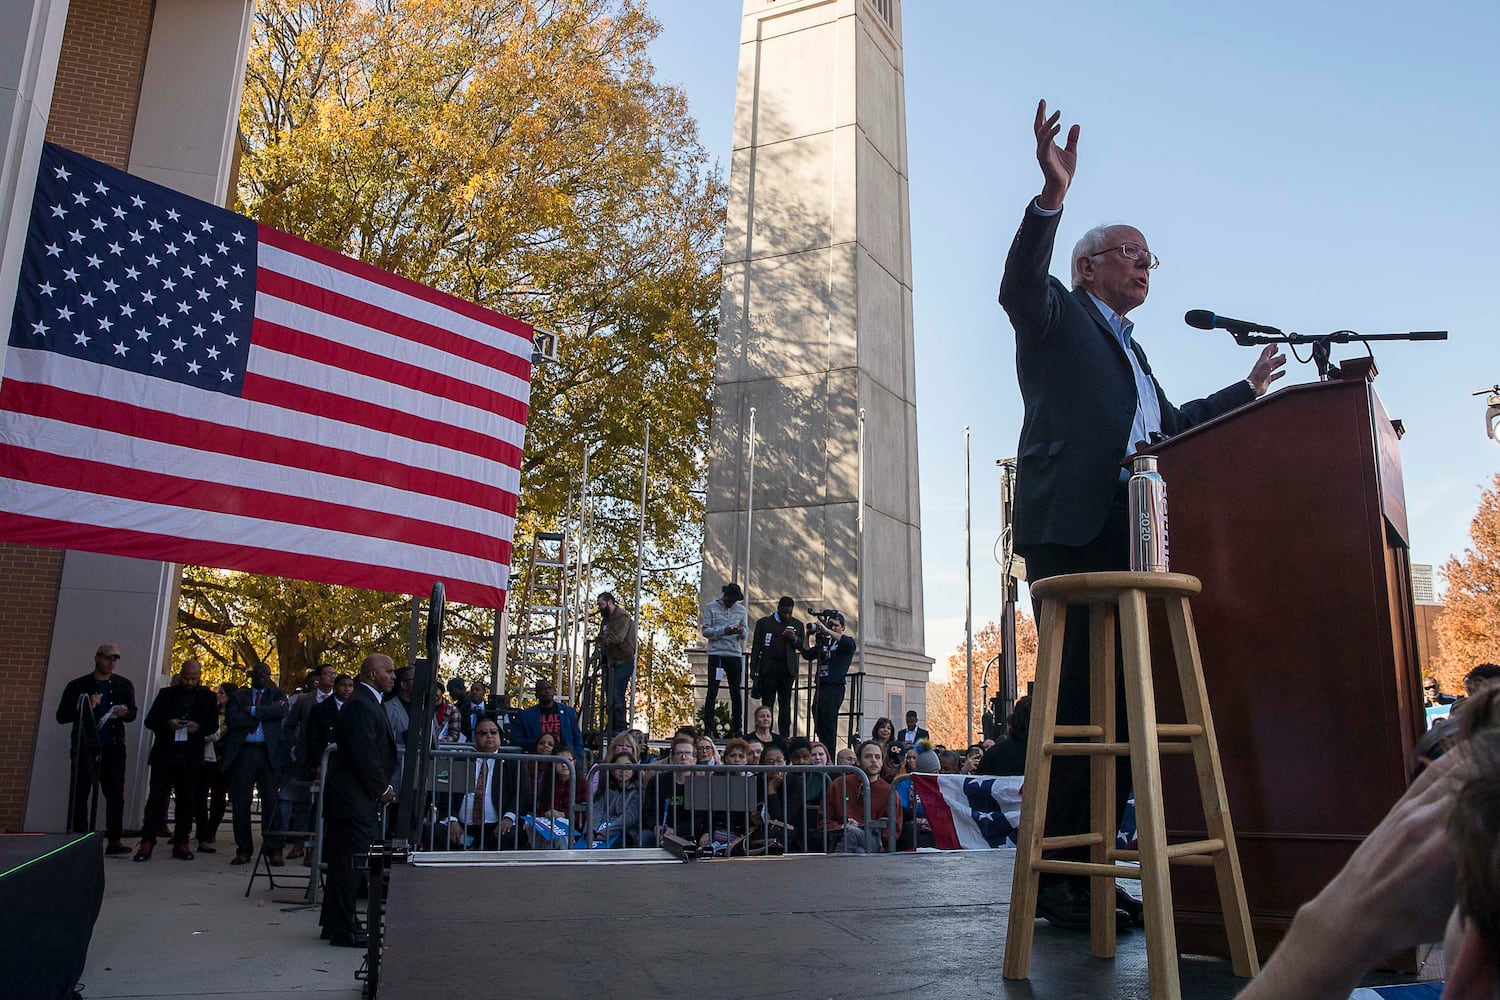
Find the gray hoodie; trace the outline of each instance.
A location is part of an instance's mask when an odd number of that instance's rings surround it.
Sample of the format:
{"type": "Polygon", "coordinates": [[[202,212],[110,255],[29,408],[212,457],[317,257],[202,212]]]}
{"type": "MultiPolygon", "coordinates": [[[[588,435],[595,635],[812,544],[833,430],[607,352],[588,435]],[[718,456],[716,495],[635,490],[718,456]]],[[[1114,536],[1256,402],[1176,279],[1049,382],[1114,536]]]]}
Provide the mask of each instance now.
{"type": "Polygon", "coordinates": [[[722,599],[715,599],[704,606],[700,627],[703,635],[708,640],[707,655],[743,658],[742,647],[746,637],[748,619],[745,605],[738,601],[731,607],[725,608],[722,599]],[[740,628],[739,634],[726,635],[725,630],[736,626],[740,628]]]}

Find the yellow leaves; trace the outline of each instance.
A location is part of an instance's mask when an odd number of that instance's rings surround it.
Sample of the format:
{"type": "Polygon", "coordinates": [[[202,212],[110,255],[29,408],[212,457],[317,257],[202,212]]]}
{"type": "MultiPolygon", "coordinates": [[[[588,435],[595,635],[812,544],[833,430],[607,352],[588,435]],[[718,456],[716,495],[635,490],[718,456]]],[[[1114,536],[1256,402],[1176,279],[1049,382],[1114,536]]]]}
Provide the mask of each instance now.
{"type": "MultiPolygon", "coordinates": [[[[620,522],[632,516],[639,490],[638,461],[645,420],[653,423],[647,559],[696,577],[703,466],[712,378],[724,188],[708,164],[680,91],[655,81],[647,50],[658,29],[641,0],[263,0],[258,6],[240,120],[245,140],[241,196],[248,213],[269,224],[561,333],[561,363],[536,370],[523,470],[519,546],[531,524],[557,524],[581,458],[581,441],[609,441],[591,469],[594,492],[620,522]]],[[[634,531],[611,532],[598,557],[600,577],[634,578],[634,531]]]]}
{"type": "Polygon", "coordinates": [[[1500,662],[1500,475],[1496,475],[1489,489],[1483,491],[1470,530],[1471,547],[1459,558],[1450,558],[1441,570],[1446,584],[1443,613],[1436,620],[1439,654],[1438,663],[1423,665],[1437,675],[1443,690],[1452,693],[1462,691],[1462,676],[1481,662],[1500,662]]]}

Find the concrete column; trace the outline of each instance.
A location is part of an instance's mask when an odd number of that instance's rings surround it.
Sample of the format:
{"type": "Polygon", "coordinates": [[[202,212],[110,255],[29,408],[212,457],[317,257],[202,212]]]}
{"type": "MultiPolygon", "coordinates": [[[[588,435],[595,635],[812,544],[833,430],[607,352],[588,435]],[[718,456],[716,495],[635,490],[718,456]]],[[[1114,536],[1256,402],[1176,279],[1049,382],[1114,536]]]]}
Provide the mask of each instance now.
{"type": "Polygon", "coordinates": [[[931,660],[926,657],[923,615],[901,17],[899,0],[744,0],[707,501],[702,600],[712,599],[729,578],[745,585],[752,620],[773,610],[779,595],[792,596],[803,618],[807,607],[840,609],[864,648],[866,725],[885,710],[888,681],[920,712],[931,660]],[[749,408],[756,408],[757,440],[749,578],[744,576],[749,408]],[[864,527],[858,525],[858,414],[866,411],[864,527]]]}
{"type": "Polygon", "coordinates": [[[41,150],[43,144],[68,8],[68,0],[0,0],[0,23],[6,26],[0,34],[0,241],[0,313],[7,336],[0,339],[0,376],[3,376],[6,345],[41,150]]]}
{"type": "MultiPolygon", "coordinates": [[[[130,172],[216,204],[225,205],[230,190],[240,102],[254,10],[254,0],[156,0],[127,167],[130,172]]],[[[29,830],[62,829],[66,788],[67,730],[51,719],[63,685],[91,668],[93,650],[100,642],[114,641],[122,647],[121,672],[134,681],[142,715],[173,666],[169,661],[174,636],[178,567],[167,563],[69,551],[64,563],[26,816],[29,830]]],[[[139,720],[127,728],[130,769],[127,775],[126,826],[139,824],[146,791],[146,755],[151,742],[139,720]]]]}

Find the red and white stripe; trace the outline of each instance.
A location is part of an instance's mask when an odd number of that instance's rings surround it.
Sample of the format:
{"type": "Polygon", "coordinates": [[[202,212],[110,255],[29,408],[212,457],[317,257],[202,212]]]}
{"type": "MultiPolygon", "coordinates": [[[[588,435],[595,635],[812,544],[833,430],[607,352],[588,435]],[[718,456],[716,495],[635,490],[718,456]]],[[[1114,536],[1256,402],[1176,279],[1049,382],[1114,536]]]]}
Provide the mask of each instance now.
{"type": "Polygon", "coordinates": [[[252,346],[240,399],[43,351],[11,348],[0,390],[0,533],[10,539],[168,561],[197,563],[403,593],[424,593],[441,579],[451,600],[499,608],[507,586],[529,395],[531,336],[530,326],[261,226],[252,346]]]}
{"type": "MultiPolygon", "coordinates": [[[[973,818],[971,804],[965,792],[965,781],[973,780],[971,776],[959,774],[917,774],[912,777],[913,788],[921,803],[932,832],[935,847],[944,850],[991,848],[973,818]]],[[[1022,776],[1008,777],[986,777],[980,780],[988,782],[996,811],[1002,812],[1014,827],[1019,828],[1022,776]]]]}

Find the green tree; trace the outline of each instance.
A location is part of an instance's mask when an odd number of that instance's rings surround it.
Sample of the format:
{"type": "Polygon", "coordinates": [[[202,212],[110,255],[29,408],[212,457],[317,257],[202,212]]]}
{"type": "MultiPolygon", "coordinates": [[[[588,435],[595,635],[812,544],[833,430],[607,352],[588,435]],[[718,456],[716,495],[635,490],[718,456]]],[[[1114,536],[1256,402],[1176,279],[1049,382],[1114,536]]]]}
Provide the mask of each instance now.
{"type": "MultiPolygon", "coordinates": [[[[512,595],[524,592],[524,558],[534,532],[566,527],[579,490],[584,449],[589,447],[594,583],[631,599],[645,424],[652,425],[643,619],[663,622],[651,673],[683,679],[682,649],[692,630],[672,608],[695,591],[718,295],[724,191],[700,144],[682,92],[657,82],[646,49],[659,29],[640,0],[260,0],[241,111],[243,209],[263,222],[558,333],[559,361],[534,370],[516,535],[512,595]]],[[[276,621],[275,600],[257,619],[276,621]]],[[[319,615],[345,611],[336,601],[319,615]]]]}

